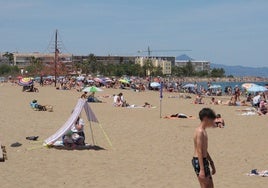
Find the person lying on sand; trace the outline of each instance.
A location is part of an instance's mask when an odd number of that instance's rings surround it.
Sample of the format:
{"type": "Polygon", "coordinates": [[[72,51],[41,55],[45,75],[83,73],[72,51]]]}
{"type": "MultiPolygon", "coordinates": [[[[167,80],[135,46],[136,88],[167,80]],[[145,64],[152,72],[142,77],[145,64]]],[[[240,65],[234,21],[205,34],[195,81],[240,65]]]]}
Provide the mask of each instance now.
{"type": "Polygon", "coordinates": [[[180,113],[176,113],[178,114],[173,114],[170,116],[165,116],[164,119],[197,119],[195,117],[186,115],[187,114],[180,113]]]}
{"type": "Polygon", "coordinates": [[[152,108],[153,106],[147,102],[145,102],[145,104],[141,107],[148,108],[152,108]]]}

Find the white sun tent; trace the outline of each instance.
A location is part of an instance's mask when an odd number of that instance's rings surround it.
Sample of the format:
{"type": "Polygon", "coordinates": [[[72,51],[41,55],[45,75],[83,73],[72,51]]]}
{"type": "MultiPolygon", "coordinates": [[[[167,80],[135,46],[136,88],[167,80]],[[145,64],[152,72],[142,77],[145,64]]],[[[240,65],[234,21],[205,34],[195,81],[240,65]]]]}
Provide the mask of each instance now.
{"type": "Polygon", "coordinates": [[[82,99],[79,99],[77,104],[74,109],[71,115],[64,125],[59,129],[56,132],[56,133],[51,136],[44,141],[44,144],[47,145],[52,145],[58,140],[65,134],[70,130],[75,123],[77,119],[80,115],[84,108],[88,121],[99,123],[99,122],[89,105],[86,100],[82,99]]]}

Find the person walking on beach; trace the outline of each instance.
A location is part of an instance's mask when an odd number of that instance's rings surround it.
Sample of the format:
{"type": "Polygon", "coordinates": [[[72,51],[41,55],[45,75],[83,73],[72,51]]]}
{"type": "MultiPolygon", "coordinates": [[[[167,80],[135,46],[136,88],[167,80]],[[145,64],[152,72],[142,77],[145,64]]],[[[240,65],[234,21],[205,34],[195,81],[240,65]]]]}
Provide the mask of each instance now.
{"type": "Polygon", "coordinates": [[[213,161],[208,152],[208,138],[206,130],[207,129],[205,128],[214,127],[215,123],[216,115],[214,111],[212,109],[208,108],[203,108],[199,113],[199,117],[201,121],[200,125],[195,129],[194,138],[194,156],[192,160],[192,164],[195,172],[198,178],[201,188],[214,188],[212,176],[216,173],[216,169],[213,161]],[[212,172],[210,172],[210,171],[210,166],[211,164],[212,172]]]}

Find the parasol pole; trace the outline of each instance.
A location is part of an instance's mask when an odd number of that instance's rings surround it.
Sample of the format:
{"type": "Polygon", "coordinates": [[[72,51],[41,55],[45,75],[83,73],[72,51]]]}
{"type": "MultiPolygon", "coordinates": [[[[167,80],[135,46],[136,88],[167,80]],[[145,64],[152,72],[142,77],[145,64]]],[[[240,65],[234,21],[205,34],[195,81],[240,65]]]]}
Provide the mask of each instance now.
{"type": "Polygon", "coordinates": [[[163,92],[163,83],[161,80],[160,87],[160,118],[162,118],[162,106],[163,92]]]}

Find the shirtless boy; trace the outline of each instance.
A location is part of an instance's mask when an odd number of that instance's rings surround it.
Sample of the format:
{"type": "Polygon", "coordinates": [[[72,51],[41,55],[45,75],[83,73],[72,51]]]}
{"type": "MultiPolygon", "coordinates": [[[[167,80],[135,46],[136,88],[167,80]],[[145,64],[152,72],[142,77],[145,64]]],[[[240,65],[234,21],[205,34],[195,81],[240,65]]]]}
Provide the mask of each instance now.
{"type": "Polygon", "coordinates": [[[206,130],[206,128],[213,127],[214,127],[215,123],[216,115],[214,111],[208,108],[203,108],[199,113],[199,117],[201,121],[200,125],[195,129],[194,138],[194,156],[192,160],[192,164],[199,181],[201,188],[212,188],[214,187],[212,177],[216,172],[216,170],[213,161],[208,152],[208,138],[206,130]],[[212,172],[210,172],[210,171],[210,166],[211,164],[212,172]]]}

